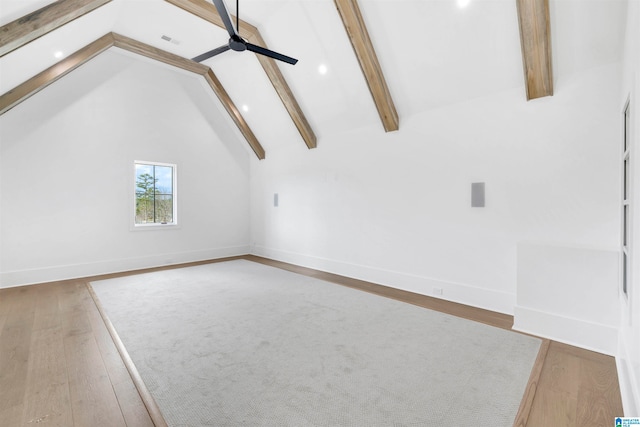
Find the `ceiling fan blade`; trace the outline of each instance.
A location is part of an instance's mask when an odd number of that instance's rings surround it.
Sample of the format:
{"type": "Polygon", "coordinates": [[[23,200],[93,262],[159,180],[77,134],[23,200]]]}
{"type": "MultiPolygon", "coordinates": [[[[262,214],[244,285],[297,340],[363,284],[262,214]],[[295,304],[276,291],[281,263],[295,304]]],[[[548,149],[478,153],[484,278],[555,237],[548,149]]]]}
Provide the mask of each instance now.
{"type": "Polygon", "coordinates": [[[224,2],[224,0],[212,0],[230,36],[238,35],[236,28],[234,26],[232,19],[224,2]]]}
{"type": "Polygon", "coordinates": [[[196,62],[200,62],[224,52],[230,49],[229,45],[227,44],[214,49],[192,58],[192,60],[196,62]]]}
{"type": "Polygon", "coordinates": [[[298,62],[298,60],[262,47],[260,46],[249,43],[245,43],[247,50],[263,55],[294,65],[298,62]]]}

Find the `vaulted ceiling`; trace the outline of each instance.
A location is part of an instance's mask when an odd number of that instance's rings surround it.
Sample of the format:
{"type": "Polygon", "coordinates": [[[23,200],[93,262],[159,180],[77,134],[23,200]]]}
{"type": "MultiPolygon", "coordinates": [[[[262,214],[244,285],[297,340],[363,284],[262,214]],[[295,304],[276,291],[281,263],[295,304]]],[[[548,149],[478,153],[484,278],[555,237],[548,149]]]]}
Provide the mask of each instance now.
{"type": "MultiPolygon", "coordinates": [[[[187,59],[227,42],[227,32],[215,24],[215,6],[204,0],[67,0],[56,2],[48,0],[0,0],[0,92],[5,110],[25,93],[10,92],[21,85],[23,91],[51,81],[51,72],[59,78],[103,48],[120,48],[203,75],[259,158],[265,157],[260,142],[269,149],[284,144],[297,143],[312,149],[324,135],[379,123],[381,132],[397,130],[403,118],[433,108],[520,87],[524,101],[552,94],[555,87],[582,69],[620,60],[621,54],[626,0],[313,0],[240,0],[241,34],[252,41],[301,60],[296,66],[266,60],[248,52],[228,52],[197,64],[187,59]],[[86,57],[72,55],[102,38],[102,43],[86,57]],[[18,27],[22,35],[11,41],[6,34],[18,27]],[[38,9],[53,16],[43,25],[38,9]],[[69,4],[71,12],[55,5],[69,4]],[[60,71],[61,64],[72,68],[60,71]]],[[[226,2],[235,14],[235,1],[226,2]]]]}

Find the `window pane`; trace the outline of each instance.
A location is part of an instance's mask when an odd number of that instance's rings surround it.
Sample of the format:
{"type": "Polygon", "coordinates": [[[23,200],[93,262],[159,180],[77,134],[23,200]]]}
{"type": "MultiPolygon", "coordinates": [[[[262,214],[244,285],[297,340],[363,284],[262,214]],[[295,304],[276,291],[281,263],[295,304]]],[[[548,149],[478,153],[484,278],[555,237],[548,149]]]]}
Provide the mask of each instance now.
{"type": "Polygon", "coordinates": [[[154,215],[153,200],[148,198],[144,196],[138,196],[136,199],[136,224],[154,223],[154,215]]]}
{"type": "Polygon", "coordinates": [[[135,167],[136,173],[136,201],[135,224],[166,224],[173,223],[175,218],[174,207],[174,166],[136,163],[135,167]]]}
{"type": "Polygon", "coordinates": [[[155,177],[157,181],[156,186],[157,191],[161,193],[172,193],[173,181],[173,168],[165,166],[155,166],[155,177]]]}
{"type": "Polygon", "coordinates": [[[169,223],[173,222],[173,198],[171,194],[157,194],[155,200],[156,219],[155,222],[162,223],[169,223]]]}

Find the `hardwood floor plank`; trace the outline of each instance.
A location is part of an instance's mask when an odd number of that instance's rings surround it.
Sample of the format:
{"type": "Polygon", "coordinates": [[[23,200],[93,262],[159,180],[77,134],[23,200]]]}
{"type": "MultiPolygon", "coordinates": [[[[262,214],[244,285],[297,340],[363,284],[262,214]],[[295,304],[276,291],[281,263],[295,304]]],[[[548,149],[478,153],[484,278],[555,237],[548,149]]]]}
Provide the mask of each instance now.
{"type": "Polygon", "coordinates": [[[605,426],[611,424],[611,414],[623,415],[623,409],[621,403],[621,398],[617,372],[614,359],[608,355],[610,361],[596,361],[592,359],[581,359],[580,383],[580,387],[577,398],[577,422],[579,426],[605,426]]]}
{"type": "Polygon", "coordinates": [[[37,293],[37,299],[35,311],[33,330],[37,331],[50,328],[60,328],[60,312],[58,300],[58,295],[60,291],[58,286],[35,285],[37,293]]]}
{"type": "Polygon", "coordinates": [[[556,392],[565,393],[572,399],[577,399],[578,391],[580,387],[581,361],[577,356],[566,352],[559,349],[555,342],[551,342],[546,362],[547,366],[547,370],[541,377],[541,384],[544,380],[544,386],[556,392]]]}
{"type": "Polygon", "coordinates": [[[144,383],[136,367],[119,337],[115,329],[109,319],[106,315],[91,285],[87,283],[87,292],[91,295],[107,329],[121,357],[138,392],[140,397],[143,401],[153,423],[157,427],[167,427],[167,424],[163,417],[159,407],[144,383]]]}
{"type": "Polygon", "coordinates": [[[124,419],[100,354],[96,341],[91,333],[75,334],[69,334],[65,331],[64,343],[69,383],[71,406],[73,412],[74,424],[78,426],[88,426],[119,427],[126,426],[124,419]]]}
{"type": "Polygon", "coordinates": [[[86,301],[86,297],[83,295],[84,291],[84,286],[82,281],[78,280],[64,282],[60,285],[62,286],[61,291],[59,305],[61,312],[84,312],[84,305],[86,301]]]}
{"type": "Polygon", "coordinates": [[[101,319],[97,310],[83,283],[78,280],[0,290],[3,323],[8,325],[0,331],[0,425],[30,425],[36,423],[65,426],[133,426],[148,427],[153,425],[101,319]],[[73,356],[69,361],[67,355],[73,356]]]}
{"type": "Polygon", "coordinates": [[[69,386],[71,408],[75,426],[125,426],[126,424],[94,335],[90,319],[87,312],[87,307],[91,299],[82,281],[70,281],[63,286],[59,301],[60,310],[62,317],[62,330],[64,349],[69,386]]]}
{"type": "Polygon", "coordinates": [[[8,289],[4,289],[0,290],[0,335],[1,335],[5,323],[9,315],[11,308],[11,296],[15,291],[13,287],[8,289]]]}
{"type": "Polygon", "coordinates": [[[576,417],[577,399],[570,396],[566,393],[548,389],[540,389],[536,395],[528,422],[526,427],[583,427],[576,424],[576,417]]]}
{"type": "Polygon", "coordinates": [[[87,300],[84,294],[86,294],[84,287],[81,282],[73,281],[63,288],[60,300],[60,310],[62,314],[62,325],[65,337],[76,335],[80,335],[87,334],[92,332],[92,326],[85,307],[87,300]]]}
{"type": "Polygon", "coordinates": [[[537,391],[539,382],[550,345],[550,341],[545,339],[541,344],[538,355],[534,363],[526,389],[516,417],[513,424],[514,427],[526,427],[533,406],[533,402],[537,391]]]}
{"type": "Polygon", "coordinates": [[[623,414],[622,409],[617,410],[610,400],[599,391],[583,390],[579,393],[577,401],[576,414],[576,426],[585,427],[590,427],[613,426],[613,419],[611,413],[617,413],[620,417],[623,414]]]}
{"type": "Polygon", "coordinates": [[[622,415],[622,404],[614,358],[553,341],[550,346],[534,401],[528,427],[563,426],[571,427],[602,426],[612,425],[613,417],[622,415]]]}
{"type": "Polygon", "coordinates": [[[87,301],[86,306],[87,315],[90,321],[93,333],[97,343],[119,404],[127,425],[131,427],[153,427],[154,425],[146,408],[132,380],[126,367],[121,358],[98,310],[93,300],[87,301]]]}
{"type": "Polygon", "coordinates": [[[603,354],[573,346],[563,343],[558,342],[554,342],[553,344],[555,351],[560,351],[567,354],[573,355],[582,359],[589,360],[606,364],[611,362],[611,360],[614,360],[613,357],[603,354]]]}
{"type": "Polygon", "coordinates": [[[22,403],[13,405],[5,404],[0,405],[0,419],[8,426],[12,426],[19,425],[22,416],[23,406],[25,406],[22,403]]]}
{"type": "Polygon", "coordinates": [[[22,418],[30,347],[35,310],[36,294],[35,289],[21,288],[15,291],[7,292],[2,296],[10,295],[12,301],[9,312],[9,316],[5,321],[0,338],[0,419],[8,426],[19,425],[22,418]]]}
{"type": "MultiPolygon", "coordinates": [[[[22,425],[30,425],[42,423],[47,426],[65,427],[73,425],[73,417],[71,411],[69,388],[64,350],[62,328],[58,326],[49,328],[42,328],[33,332],[30,351],[28,373],[26,381],[26,389],[24,397],[24,408],[22,420],[22,425]]],[[[57,304],[57,299],[53,303],[57,304]]]]}
{"type": "Polygon", "coordinates": [[[75,311],[71,312],[66,312],[62,320],[63,328],[65,332],[65,336],[81,335],[89,333],[92,331],[91,324],[86,312],[82,311],[75,311]]]}

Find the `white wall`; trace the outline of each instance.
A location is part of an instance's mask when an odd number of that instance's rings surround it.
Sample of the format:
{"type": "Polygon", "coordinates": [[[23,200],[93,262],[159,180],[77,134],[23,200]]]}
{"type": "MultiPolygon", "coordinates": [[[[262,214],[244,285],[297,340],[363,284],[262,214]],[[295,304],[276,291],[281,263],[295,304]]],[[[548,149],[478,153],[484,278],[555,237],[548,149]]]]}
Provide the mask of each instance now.
{"type": "Polygon", "coordinates": [[[616,355],[619,318],[618,312],[619,251],[612,249],[549,244],[538,242],[519,242],[517,250],[517,303],[514,315],[514,329],[534,334],[610,355],[616,355]]]}
{"type": "Polygon", "coordinates": [[[640,49],[640,3],[636,1],[629,1],[627,17],[626,39],[623,69],[622,88],[617,105],[620,116],[628,97],[631,103],[632,124],[631,169],[632,178],[631,187],[631,215],[632,219],[631,230],[631,280],[628,298],[620,291],[619,298],[620,316],[619,321],[619,343],[617,363],[625,416],[640,416],[640,260],[638,256],[638,246],[640,242],[640,190],[640,138],[640,57],[638,53],[640,49]]]}
{"type": "Polygon", "coordinates": [[[434,296],[434,288],[442,288],[444,298],[511,314],[516,304],[516,245],[522,240],[541,240],[567,246],[582,245],[617,250],[619,231],[618,205],[619,191],[618,160],[619,122],[617,81],[620,66],[613,64],[590,69],[557,87],[555,96],[528,102],[520,89],[403,118],[399,132],[384,134],[378,126],[324,137],[315,151],[296,148],[271,154],[268,162],[251,162],[252,232],[255,253],[434,296]],[[486,182],[486,208],[470,208],[470,183],[486,182]],[[272,207],[273,192],[279,194],[280,207],[272,207]]]}
{"type": "Polygon", "coordinates": [[[0,117],[0,207],[0,283],[1,287],[241,254],[248,252],[249,234],[249,154],[235,129],[229,127],[227,117],[201,77],[112,48],[0,117]],[[178,202],[179,228],[131,231],[134,189],[133,160],[176,163],[178,167],[178,202]]]}

